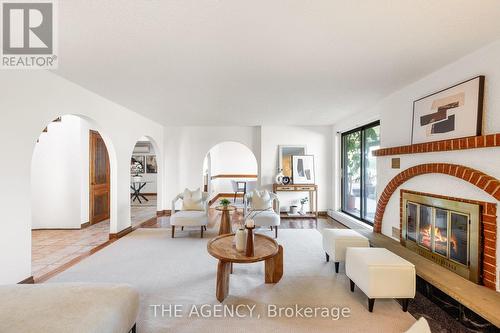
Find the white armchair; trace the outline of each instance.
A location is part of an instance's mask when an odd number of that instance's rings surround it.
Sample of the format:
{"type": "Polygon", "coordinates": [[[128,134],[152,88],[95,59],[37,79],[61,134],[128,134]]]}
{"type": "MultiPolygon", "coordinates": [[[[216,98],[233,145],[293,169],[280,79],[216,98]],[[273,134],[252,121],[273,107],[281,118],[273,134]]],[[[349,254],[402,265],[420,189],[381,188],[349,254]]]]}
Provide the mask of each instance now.
{"type": "Polygon", "coordinates": [[[186,210],[184,206],[183,209],[176,211],[176,203],[179,199],[184,200],[184,193],[181,193],[175,197],[172,201],[172,208],[171,212],[170,223],[172,230],[171,238],[174,238],[175,234],[175,227],[181,227],[181,230],[184,230],[184,227],[201,227],[201,238],[203,238],[203,234],[204,230],[207,230],[208,218],[208,192],[202,192],[201,199],[201,203],[199,209],[187,209],[186,210]]]}
{"type": "Polygon", "coordinates": [[[275,193],[269,192],[269,202],[267,204],[269,208],[255,207],[252,201],[252,198],[256,191],[251,192],[246,194],[244,202],[244,216],[248,216],[254,220],[256,226],[262,227],[269,227],[273,230],[275,230],[275,238],[279,237],[278,236],[278,228],[280,224],[280,212],[279,201],[278,197],[275,193]]]}

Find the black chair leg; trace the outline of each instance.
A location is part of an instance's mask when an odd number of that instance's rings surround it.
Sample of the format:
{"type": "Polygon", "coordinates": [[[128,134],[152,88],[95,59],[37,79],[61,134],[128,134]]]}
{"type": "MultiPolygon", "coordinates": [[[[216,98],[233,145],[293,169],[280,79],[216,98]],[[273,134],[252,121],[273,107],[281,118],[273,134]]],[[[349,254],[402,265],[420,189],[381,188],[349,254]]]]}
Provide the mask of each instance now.
{"type": "Polygon", "coordinates": [[[338,275],[339,271],[339,262],[335,262],[335,271],[338,275]]]}
{"type": "Polygon", "coordinates": [[[350,288],[351,292],[354,292],[355,287],[355,283],[350,279],[350,288]]]}
{"type": "Polygon", "coordinates": [[[375,304],[375,299],[369,298],[368,300],[368,304],[369,312],[373,312],[374,302],[375,304]]]}
{"type": "Polygon", "coordinates": [[[203,238],[204,228],[204,226],[201,226],[201,238],[203,238]]]}
{"type": "Polygon", "coordinates": [[[329,254],[325,252],[326,260],[326,262],[329,262],[330,258],[329,254]]]}
{"type": "Polygon", "coordinates": [[[185,230],[184,229],[184,226],[181,226],[181,231],[185,230]]]}
{"type": "Polygon", "coordinates": [[[236,201],[237,192],[234,193],[233,203],[237,202],[236,201]]]}
{"type": "Polygon", "coordinates": [[[136,333],[136,324],[134,324],[130,331],[130,333],[136,333]]]}
{"type": "Polygon", "coordinates": [[[172,226],[172,230],[171,237],[174,238],[175,230],[175,226],[172,226]]]}
{"type": "Polygon", "coordinates": [[[407,312],[408,308],[409,300],[407,297],[406,299],[402,299],[402,306],[403,312],[407,312]]]}
{"type": "Polygon", "coordinates": [[[278,238],[278,227],[276,226],[274,227],[275,233],[275,238],[278,238]]]}

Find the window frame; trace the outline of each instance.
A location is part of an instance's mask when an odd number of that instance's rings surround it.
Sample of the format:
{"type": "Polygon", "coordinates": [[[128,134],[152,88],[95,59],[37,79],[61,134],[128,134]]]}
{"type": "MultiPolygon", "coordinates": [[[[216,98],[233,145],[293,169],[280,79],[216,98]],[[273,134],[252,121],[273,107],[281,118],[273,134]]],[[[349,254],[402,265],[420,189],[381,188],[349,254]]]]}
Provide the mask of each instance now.
{"type": "Polygon", "coordinates": [[[372,128],[380,125],[380,120],[377,120],[359,127],[341,133],[341,138],[340,142],[341,148],[341,186],[340,190],[341,200],[341,212],[348,215],[353,218],[369,225],[373,226],[374,222],[364,218],[366,212],[365,193],[365,172],[366,174],[365,165],[365,133],[366,129],[372,128]],[[346,154],[344,141],[344,137],[355,132],[360,132],[360,207],[359,217],[349,212],[345,208],[345,188],[347,176],[347,169],[345,166],[345,160],[346,154]]]}

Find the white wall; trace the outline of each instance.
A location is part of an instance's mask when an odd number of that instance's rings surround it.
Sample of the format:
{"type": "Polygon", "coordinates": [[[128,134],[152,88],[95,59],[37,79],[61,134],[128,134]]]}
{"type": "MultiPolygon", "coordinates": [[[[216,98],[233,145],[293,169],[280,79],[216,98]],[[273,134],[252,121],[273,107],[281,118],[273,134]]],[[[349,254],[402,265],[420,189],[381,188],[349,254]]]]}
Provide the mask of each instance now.
{"type": "Polygon", "coordinates": [[[166,177],[167,198],[169,210],[171,200],[186,188],[195,189],[203,186],[203,166],[204,158],[211,148],[219,143],[229,141],[238,142],[249,148],[255,156],[258,162],[260,161],[260,128],[248,126],[242,127],[237,126],[225,127],[209,127],[186,126],[182,127],[165,127],[165,135],[166,177]]]}
{"type": "Polygon", "coordinates": [[[33,154],[31,170],[31,193],[32,229],[69,229],[80,228],[82,224],[89,222],[89,130],[97,130],[95,125],[83,118],[71,115],[61,116],[61,122],[52,122],[47,126],[48,131],[40,134],[39,141],[35,146],[33,154]]]}
{"type": "MultiPolygon", "coordinates": [[[[258,166],[258,183],[262,187],[271,190],[277,170],[278,154],[278,146],[283,144],[298,145],[306,145],[308,154],[315,154],[316,182],[319,187],[319,210],[326,210],[332,201],[331,195],[332,133],[330,126],[277,126],[243,127],[234,126],[230,127],[165,127],[165,153],[167,165],[167,196],[170,200],[187,187],[193,189],[202,186],[203,162],[208,151],[216,144],[227,141],[238,142],[245,145],[254,153],[258,166]],[[168,177],[171,173],[177,177],[168,177]]],[[[280,193],[281,203],[283,207],[298,203],[308,193],[296,194],[280,193]]],[[[213,155],[210,162],[214,163],[213,155]]]]}
{"type": "MultiPolygon", "coordinates": [[[[45,126],[59,116],[69,114],[81,115],[94,120],[106,144],[110,155],[111,173],[111,232],[117,232],[124,229],[130,225],[130,197],[129,193],[130,179],[130,157],[137,138],[146,135],[154,140],[163,153],[163,126],[154,122],[47,71],[2,71],[0,78],[0,107],[2,118],[0,125],[0,151],[15,163],[15,167],[4,163],[0,165],[0,174],[9,176],[3,178],[3,185],[10,191],[0,193],[0,208],[2,212],[0,240],[0,284],[15,283],[31,276],[31,209],[29,205],[31,194],[31,163],[36,141],[45,126]]],[[[161,190],[159,194],[158,208],[163,210],[165,184],[160,173],[161,190]]],[[[163,156],[158,156],[160,168],[164,167],[163,156]]]]}
{"type": "MultiPolygon", "coordinates": [[[[210,176],[234,174],[257,175],[258,171],[258,164],[253,152],[246,146],[237,142],[223,142],[213,147],[210,151],[211,167],[210,172],[210,176]]],[[[211,179],[210,194],[213,196],[219,193],[233,193],[232,181],[258,181],[254,178],[217,178],[212,180],[211,179]]]]}
{"type": "MultiPolygon", "coordinates": [[[[261,186],[271,190],[273,185],[275,176],[278,171],[278,145],[305,145],[307,154],[315,155],[315,176],[318,187],[318,205],[319,210],[324,211],[331,207],[332,197],[332,172],[331,168],[332,164],[332,132],[330,126],[262,126],[261,131],[261,186]]],[[[307,196],[307,192],[299,193],[291,193],[279,192],[281,210],[287,210],[291,204],[300,206],[300,199],[307,196]]]]}
{"type": "MultiPolygon", "coordinates": [[[[379,115],[381,123],[381,147],[407,145],[411,143],[412,104],[416,99],[478,75],[486,75],[484,115],[483,120],[483,134],[500,133],[500,41],[497,41],[433,73],[385,98],[373,108],[360,117],[366,116],[370,120],[379,115]]],[[[441,162],[465,165],[482,171],[489,175],[500,179],[500,148],[486,148],[469,150],[382,157],[377,158],[377,193],[381,193],[389,181],[398,173],[409,167],[424,163],[441,162]],[[393,157],[401,158],[401,169],[391,169],[390,162],[393,157]]],[[[450,176],[435,174],[429,174],[416,177],[402,185],[401,188],[425,192],[452,196],[498,203],[495,199],[484,192],[463,181],[450,176]]],[[[399,188],[388,202],[383,220],[382,233],[391,237],[393,227],[399,228],[399,188]]],[[[334,127],[334,131],[347,125],[342,123],[334,127]]],[[[500,264],[500,257],[497,257],[497,268],[500,264]]],[[[497,236],[497,249],[499,246],[500,238],[497,236]]],[[[339,207],[337,195],[335,207],[339,207]]],[[[498,272],[497,274],[497,290],[498,286],[498,272]]]]}
{"type": "Polygon", "coordinates": [[[80,228],[82,221],[81,203],[83,164],[88,162],[88,155],[82,155],[81,138],[81,123],[80,118],[73,116],[63,116],[61,122],[49,123],[47,132],[41,134],[39,140],[34,149],[31,170],[31,189],[32,229],[57,228],[80,228]]]}

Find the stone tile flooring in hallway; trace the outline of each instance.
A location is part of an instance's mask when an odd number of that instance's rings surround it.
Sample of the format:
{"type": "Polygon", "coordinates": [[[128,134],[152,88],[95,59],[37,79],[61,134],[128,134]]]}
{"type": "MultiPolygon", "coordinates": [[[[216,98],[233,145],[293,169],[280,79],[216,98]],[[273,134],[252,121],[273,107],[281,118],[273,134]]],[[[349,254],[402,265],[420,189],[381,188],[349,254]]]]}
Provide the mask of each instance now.
{"type": "MultiPolygon", "coordinates": [[[[105,243],[109,240],[109,219],[83,229],[77,230],[32,230],[32,275],[36,280],[42,277],[46,274],[59,268],[74,259],[82,255],[87,253],[98,246],[105,243]]],[[[133,203],[131,209],[132,226],[136,227],[142,223],[156,216],[156,197],[148,197],[149,201],[142,204],[133,203]]]]}

